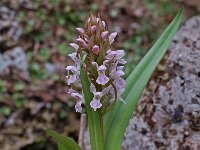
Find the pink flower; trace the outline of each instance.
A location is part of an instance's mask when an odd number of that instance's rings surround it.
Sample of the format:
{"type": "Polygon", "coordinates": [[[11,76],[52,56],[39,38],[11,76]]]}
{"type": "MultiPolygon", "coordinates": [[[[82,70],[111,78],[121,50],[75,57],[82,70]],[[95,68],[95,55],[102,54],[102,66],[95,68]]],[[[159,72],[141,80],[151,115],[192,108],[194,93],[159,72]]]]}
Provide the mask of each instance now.
{"type": "Polygon", "coordinates": [[[82,111],[82,105],[81,107],[82,102],[78,101],[75,106],[75,108],[76,112],[77,112],[81,113],[82,111]]]}
{"type": "Polygon", "coordinates": [[[109,78],[105,75],[99,75],[96,81],[98,84],[105,85],[109,80],[109,78]]]}
{"type": "Polygon", "coordinates": [[[117,51],[108,50],[107,52],[106,59],[109,60],[118,60],[118,62],[120,58],[121,59],[125,54],[124,50],[115,50],[117,51]]]}
{"type": "Polygon", "coordinates": [[[104,31],[103,33],[102,31],[101,37],[103,41],[106,39],[108,32],[109,31],[104,31]]]}
{"type": "Polygon", "coordinates": [[[117,36],[117,32],[113,32],[115,33],[111,33],[109,36],[109,41],[111,45],[113,43],[116,36],[117,36]]]}
{"type": "Polygon", "coordinates": [[[114,84],[117,90],[125,87],[125,80],[122,78],[120,77],[114,80],[114,84]]]}
{"type": "Polygon", "coordinates": [[[116,55],[115,59],[117,60],[122,58],[125,54],[124,50],[116,50],[116,55]]]}
{"type": "Polygon", "coordinates": [[[98,109],[101,108],[102,104],[100,102],[101,96],[102,98],[103,94],[102,92],[96,92],[96,89],[94,85],[92,84],[91,83],[90,90],[93,94],[94,95],[93,99],[90,103],[90,105],[94,110],[95,112],[97,108],[98,109]]]}
{"type": "Polygon", "coordinates": [[[93,100],[100,100],[101,96],[102,98],[102,93],[100,92],[96,92],[92,94],[94,94],[94,96],[93,100]]]}
{"type": "Polygon", "coordinates": [[[79,72],[75,66],[69,66],[65,69],[68,71],[67,81],[68,85],[69,85],[75,82],[78,76],[79,76],[79,72]],[[72,74],[73,75],[70,75],[70,71],[72,74]]]}
{"type": "Polygon", "coordinates": [[[69,45],[74,48],[76,52],[78,51],[79,47],[80,46],[74,43],[70,43],[69,45]]]}
{"type": "Polygon", "coordinates": [[[81,105],[83,102],[83,96],[76,91],[72,89],[69,89],[68,93],[73,97],[77,99],[78,101],[75,106],[76,113],[77,112],[81,112],[82,110],[82,106],[81,105]]]}
{"type": "Polygon", "coordinates": [[[77,99],[82,102],[83,102],[83,96],[76,91],[71,88],[72,89],[69,89],[68,93],[73,97],[77,99]]]}
{"type": "Polygon", "coordinates": [[[119,64],[123,64],[123,65],[127,63],[124,59],[120,59],[116,62],[119,64]]]}
{"type": "Polygon", "coordinates": [[[98,77],[96,81],[98,84],[105,85],[109,80],[109,79],[105,74],[105,70],[107,69],[104,65],[100,65],[102,66],[98,67],[98,71],[97,69],[98,73],[98,77]]]}
{"type": "Polygon", "coordinates": [[[109,60],[113,60],[115,57],[117,53],[116,51],[108,50],[107,52],[106,59],[109,60]]]}
{"type": "Polygon", "coordinates": [[[75,64],[75,66],[78,70],[79,68],[80,70],[80,60],[77,56],[77,53],[75,52],[68,55],[74,62],[75,64]]]}
{"type": "Polygon", "coordinates": [[[102,105],[99,100],[92,100],[90,103],[90,105],[94,110],[95,111],[100,108],[101,108],[102,105]]]}
{"type": "Polygon", "coordinates": [[[107,69],[104,65],[100,65],[102,66],[99,66],[97,70],[99,73],[100,74],[105,74],[105,70],[107,69]]]}
{"type": "Polygon", "coordinates": [[[121,70],[112,70],[110,74],[110,76],[114,79],[115,79],[124,75],[125,73],[121,70]]]}

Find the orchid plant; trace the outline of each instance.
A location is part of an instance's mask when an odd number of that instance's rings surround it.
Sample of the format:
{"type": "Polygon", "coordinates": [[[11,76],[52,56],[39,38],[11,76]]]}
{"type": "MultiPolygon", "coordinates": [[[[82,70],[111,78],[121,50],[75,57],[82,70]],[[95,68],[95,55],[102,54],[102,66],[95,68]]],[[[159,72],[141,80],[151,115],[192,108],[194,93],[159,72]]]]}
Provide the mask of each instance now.
{"type": "MultiPolygon", "coordinates": [[[[91,149],[94,150],[120,150],[125,130],[139,100],[146,85],[157,65],[165,53],[180,24],[183,13],[183,9],[181,9],[169,26],[166,29],[158,40],[131,73],[126,80],[122,79],[124,74],[123,69],[126,62],[123,58],[125,54],[124,50],[117,50],[113,48],[113,43],[117,34],[116,32],[109,34],[106,24],[100,17],[96,17],[91,14],[87,19],[84,28],[76,28],[79,35],[75,43],[70,43],[70,46],[74,49],[74,53],[67,55],[73,60],[74,64],[73,66],[68,66],[66,69],[68,73],[67,78],[67,83],[70,87],[68,93],[77,100],[75,107],[76,112],[87,114],[87,123],[89,128],[91,149]]],[[[48,129],[47,130],[48,134],[52,136],[57,142],[59,150],[79,150],[83,149],[82,143],[77,144],[73,139],[66,137],[48,129]]]]}

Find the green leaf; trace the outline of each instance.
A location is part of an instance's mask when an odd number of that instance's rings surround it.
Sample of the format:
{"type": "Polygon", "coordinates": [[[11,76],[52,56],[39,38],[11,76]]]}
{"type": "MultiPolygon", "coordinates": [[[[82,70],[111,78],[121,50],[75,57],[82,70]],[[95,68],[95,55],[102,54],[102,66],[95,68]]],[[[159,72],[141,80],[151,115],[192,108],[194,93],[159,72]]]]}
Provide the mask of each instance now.
{"type": "Polygon", "coordinates": [[[39,54],[44,61],[48,61],[49,60],[51,55],[49,51],[47,49],[43,48],[41,48],[39,52],[39,54]]]}
{"type": "Polygon", "coordinates": [[[70,138],[59,134],[54,131],[47,129],[46,128],[46,132],[56,140],[58,147],[59,150],[81,150],[81,149],[77,143],[72,139],[70,138]]]}
{"type": "Polygon", "coordinates": [[[136,67],[131,73],[127,79],[126,81],[127,85],[126,84],[126,89],[122,96],[125,100],[127,104],[124,104],[118,101],[113,110],[106,115],[105,118],[104,122],[105,122],[104,126],[105,150],[120,150],[121,143],[123,139],[123,136],[130,119],[132,116],[136,106],[140,98],[145,87],[149,80],[157,65],[165,53],[179,26],[180,25],[183,14],[183,8],[182,8],[158,40],[144,57],[136,67]]]}
{"type": "Polygon", "coordinates": [[[24,83],[20,82],[16,82],[15,84],[14,82],[14,87],[15,91],[20,91],[24,90],[25,86],[24,83]]]}
{"type": "Polygon", "coordinates": [[[83,91],[84,95],[85,103],[87,111],[88,119],[88,123],[90,135],[90,142],[92,150],[104,150],[103,139],[101,132],[100,119],[98,112],[99,111],[95,111],[90,107],[90,103],[92,100],[93,96],[91,92],[90,91],[90,84],[87,76],[83,68],[81,68],[80,74],[81,82],[83,87],[83,91]]]}
{"type": "Polygon", "coordinates": [[[23,106],[24,102],[24,100],[23,96],[19,93],[14,93],[12,96],[12,98],[16,107],[18,108],[22,106],[23,106]]]}
{"type": "Polygon", "coordinates": [[[6,106],[2,106],[4,107],[0,107],[0,114],[2,114],[6,116],[9,116],[11,112],[10,108],[6,106]]]}

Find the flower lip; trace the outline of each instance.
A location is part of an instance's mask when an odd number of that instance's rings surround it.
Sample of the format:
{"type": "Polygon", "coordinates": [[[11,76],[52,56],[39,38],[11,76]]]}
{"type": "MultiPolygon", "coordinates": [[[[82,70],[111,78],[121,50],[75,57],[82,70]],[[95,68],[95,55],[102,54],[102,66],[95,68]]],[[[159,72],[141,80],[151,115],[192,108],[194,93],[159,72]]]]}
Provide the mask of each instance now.
{"type": "Polygon", "coordinates": [[[108,83],[109,79],[106,75],[99,75],[97,79],[96,78],[96,82],[99,84],[104,85],[107,83],[108,83]]]}
{"type": "Polygon", "coordinates": [[[100,108],[101,108],[102,105],[99,100],[92,100],[90,103],[90,105],[94,110],[95,111],[100,108]]]}

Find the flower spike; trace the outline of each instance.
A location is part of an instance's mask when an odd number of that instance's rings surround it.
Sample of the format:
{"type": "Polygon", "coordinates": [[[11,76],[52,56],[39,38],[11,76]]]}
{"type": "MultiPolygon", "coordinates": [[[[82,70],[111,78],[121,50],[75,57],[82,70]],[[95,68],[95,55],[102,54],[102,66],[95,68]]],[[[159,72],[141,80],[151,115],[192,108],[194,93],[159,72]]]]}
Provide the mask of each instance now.
{"type": "Polygon", "coordinates": [[[65,69],[68,71],[67,80],[68,85],[71,86],[68,93],[73,97],[77,99],[77,104],[76,102],[75,108],[76,112],[82,112],[82,106],[85,104],[84,99],[80,91],[83,88],[80,81],[80,70],[82,66],[86,73],[87,71],[88,78],[90,83],[91,83],[90,87],[90,91],[93,95],[93,99],[90,102],[90,107],[95,111],[99,110],[104,112],[101,113],[106,112],[109,107],[118,99],[123,101],[124,100],[120,97],[124,90],[125,86],[125,80],[122,78],[125,73],[123,71],[124,65],[127,62],[122,58],[125,54],[124,50],[114,50],[112,45],[117,35],[117,32],[109,33],[107,30],[106,22],[102,21],[100,17],[95,17],[92,13],[87,20],[84,28],[76,28],[79,34],[77,40],[76,38],[76,43],[70,43],[70,45],[75,51],[71,54],[67,55],[74,61],[74,66],[69,66],[65,69]]]}

